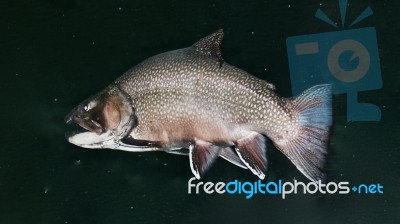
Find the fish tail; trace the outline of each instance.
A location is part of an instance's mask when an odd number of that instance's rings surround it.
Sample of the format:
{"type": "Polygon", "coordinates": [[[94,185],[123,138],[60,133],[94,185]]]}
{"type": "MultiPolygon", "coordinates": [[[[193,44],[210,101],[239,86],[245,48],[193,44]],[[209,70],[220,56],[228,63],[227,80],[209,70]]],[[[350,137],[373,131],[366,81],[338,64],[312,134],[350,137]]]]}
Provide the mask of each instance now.
{"type": "Polygon", "coordinates": [[[332,124],[332,88],[330,84],[325,84],[323,85],[317,85],[308,89],[291,101],[294,110],[297,115],[297,127],[295,128],[294,135],[289,139],[285,139],[275,142],[275,144],[294,164],[307,178],[313,181],[325,181],[326,175],[323,171],[325,164],[329,138],[330,127],[332,124]]]}

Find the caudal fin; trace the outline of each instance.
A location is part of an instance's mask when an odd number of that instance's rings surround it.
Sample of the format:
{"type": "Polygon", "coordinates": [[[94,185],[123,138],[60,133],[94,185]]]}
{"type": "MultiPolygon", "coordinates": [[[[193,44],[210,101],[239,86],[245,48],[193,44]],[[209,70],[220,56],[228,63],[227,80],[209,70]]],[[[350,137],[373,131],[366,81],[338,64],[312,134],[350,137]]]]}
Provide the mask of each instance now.
{"type": "Polygon", "coordinates": [[[307,178],[313,181],[324,180],[326,179],[326,175],[323,171],[325,163],[327,152],[330,128],[332,124],[332,94],[331,85],[317,85],[305,91],[292,101],[293,107],[297,116],[298,127],[296,129],[296,135],[292,138],[277,142],[275,144],[294,164],[307,178]]]}

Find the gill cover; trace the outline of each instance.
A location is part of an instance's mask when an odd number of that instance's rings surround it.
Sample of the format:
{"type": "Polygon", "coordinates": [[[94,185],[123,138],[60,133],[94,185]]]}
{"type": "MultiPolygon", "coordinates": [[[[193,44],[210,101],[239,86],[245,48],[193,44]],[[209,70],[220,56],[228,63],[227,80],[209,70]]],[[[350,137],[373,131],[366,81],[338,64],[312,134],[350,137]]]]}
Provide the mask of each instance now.
{"type": "Polygon", "coordinates": [[[133,127],[137,125],[137,121],[131,99],[127,94],[114,85],[113,85],[84,101],[72,110],[65,118],[66,123],[76,123],[87,131],[80,131],[67,134],[68,140],[72,143],[80,146],[90,144],[97,144],[104,141],[104,137],[103,134],[107,133],[108,136],[119,139],[124,137],[133,127]]]}

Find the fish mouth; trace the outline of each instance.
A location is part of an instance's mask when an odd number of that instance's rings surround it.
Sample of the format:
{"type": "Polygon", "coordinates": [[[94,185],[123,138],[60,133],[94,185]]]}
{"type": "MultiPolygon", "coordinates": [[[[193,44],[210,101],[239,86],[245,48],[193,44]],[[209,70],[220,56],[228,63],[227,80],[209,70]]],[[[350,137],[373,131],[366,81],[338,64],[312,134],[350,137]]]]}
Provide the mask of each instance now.
{"type": "Polygon", "coordinates": [[[77,126],[78,130],[68,131],[65,132],[65,138],[71,143],[78,146],[86,148],[115,148],[116,145],[114,141],[114,135],[108,130],[104,128],[97,122],[88,118],[83,115],[73,115],[65,117],[66,124],[71,125],[77,126]]]}
{"type": "Polygon", "coordinates": [[[69,125],[74,124],[75,124],[81,127],[83,129],[69,132],[66,133],[66,138],[67,136],[69,137],[73,135],[79,134],[87,131],[92,132],[93,132],[99,135],[105,132],[105,128],[100,125],[97,121],[91,119],[87,116],[83,115],[78,115],[75,114],[71,115],[67,115],[65,119],[65,123],[69,125]]]}

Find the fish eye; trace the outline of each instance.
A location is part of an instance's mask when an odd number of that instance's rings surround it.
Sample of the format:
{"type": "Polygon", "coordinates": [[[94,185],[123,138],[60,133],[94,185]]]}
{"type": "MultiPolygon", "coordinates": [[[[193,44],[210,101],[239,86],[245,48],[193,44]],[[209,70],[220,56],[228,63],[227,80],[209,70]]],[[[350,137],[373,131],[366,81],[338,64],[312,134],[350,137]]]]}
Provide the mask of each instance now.
{"type": "Polygon", "coordinates": [[[86,112],[87,112],[96,107],[97,103],[98,102],[91,101],[89,102],[87,102],[84,104],[83,105],[81,108],[81,110],[85,111],[86,112]]]}

